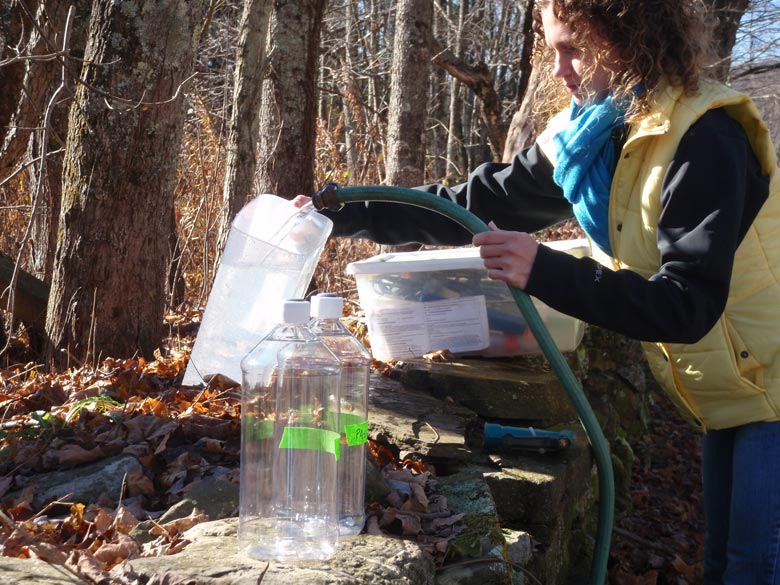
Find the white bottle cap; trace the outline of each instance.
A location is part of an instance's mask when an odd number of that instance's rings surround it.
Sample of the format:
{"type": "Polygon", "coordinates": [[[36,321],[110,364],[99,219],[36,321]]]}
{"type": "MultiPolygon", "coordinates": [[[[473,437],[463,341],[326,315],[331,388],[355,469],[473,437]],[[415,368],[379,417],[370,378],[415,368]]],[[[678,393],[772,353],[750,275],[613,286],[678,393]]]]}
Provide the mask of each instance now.
{"type": "Polygon", "coordinates": [[[310,305],[309,301],[296,299],[284,300],[282,315],[282,322],[285,323],[300,324],[309,322],[310,316],[310,305]]]}
{"type": "Polygon", "coordinates": [[[312,296],[311,313],[313,317],[321,319],[326,319],[341,318],[343,309],[343,299],[332,293],[323,293],[312,296]]]}

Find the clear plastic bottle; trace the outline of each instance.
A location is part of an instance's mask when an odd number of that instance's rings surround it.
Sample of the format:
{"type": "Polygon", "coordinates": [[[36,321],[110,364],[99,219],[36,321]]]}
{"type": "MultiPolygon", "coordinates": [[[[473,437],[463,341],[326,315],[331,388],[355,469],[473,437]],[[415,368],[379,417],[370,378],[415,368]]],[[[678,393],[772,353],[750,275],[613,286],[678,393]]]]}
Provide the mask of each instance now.
{"type": "Polygon", "coordinates": [[[338,460],[340,456],[340,436],[338,432],[338,414],[341,365],[339,359],[309,330],[310,302],[297,300],[284,302],[282,321],[241,360],[242,380],[241,445],[239,524],[239,547],[254,558],[285,560],[327,559],[338,547],[338,460]]]}
{"type": "Polygon", "coordinates": [[[368,423],[368,392],[371,358],[369,351],[358,341],[341,321],[344,300],[338,296],[326,293],[312,296],[312,320],[309,327],[341,361],[342,371],[340,394],[340,412],[341,456],[339,462],[340,505],[339,520],[340,536],[352,536],[361,532],[365,521],[365,478],[368,423]]]}

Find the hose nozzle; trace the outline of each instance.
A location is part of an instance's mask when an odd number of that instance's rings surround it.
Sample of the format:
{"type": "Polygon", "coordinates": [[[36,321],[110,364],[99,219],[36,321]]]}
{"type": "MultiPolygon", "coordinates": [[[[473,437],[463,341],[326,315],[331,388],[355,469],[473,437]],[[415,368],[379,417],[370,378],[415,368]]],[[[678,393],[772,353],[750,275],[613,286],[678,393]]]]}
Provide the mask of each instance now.
{"type": "Polygon", "coordinates": [[[330,182],[326,184],[312,196],[312,205],[318,210],[327,209],[333,212],[338,212],[343,208],[344,204],[337,199],[337,192],[339,188],[338,184],[334,182],[330,182]]]}

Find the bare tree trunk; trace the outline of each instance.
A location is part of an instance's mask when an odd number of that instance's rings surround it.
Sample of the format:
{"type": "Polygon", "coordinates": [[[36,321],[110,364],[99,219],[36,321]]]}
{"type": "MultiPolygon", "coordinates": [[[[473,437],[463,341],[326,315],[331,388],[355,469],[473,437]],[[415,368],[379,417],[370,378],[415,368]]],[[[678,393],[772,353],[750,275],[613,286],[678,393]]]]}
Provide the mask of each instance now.
{"type": "Polygon", "coordinates": [[[169,241],[174,188],[185,109],[181,87],[193,69],[201,22],[208,0],[146,0],[129,4],[94,0],[82,78],[84,83],[78,87],[70,116],[64,175],[62,214],[47,317],[48,356],[57,367],[107,356],[152,356],[164,337],[165,288],[170,258],[169,241]]]}
{"type": "Polygon", "coordinates": [[[353,75],[353,53],[355,49],[354,39],[355,33],[353,0],[346,0],[345,9],[345,40],[343,66],[341,71],[343,91],[342,105],[343,105],[344,132],[347,172],[349,177],[354,178],[358,176],[358,154],[353,138],[357,135],[356,119],[359,115],[359,106],[358,91],[355,85],[353,75]]]}
{"type": "MultiPolygon", "coordinates": [[[[449,117],[447,147],[447,177],[462,178],[466,173],[464,166],[466,157],[463,145],[462,111],[463,105],[461,97],[461,81],[453,75],[450,85],[449,117]]],[[[462,36],[465,17],[468,10],[469,0],[461,0],[460,7],[454,41],[452,44],[455,48],[454,57],[459,59],[463,50],[463,41],[462,36]]],[[[436,59],[440,58],[441,50],[435,46],[436,59]]]]}
{"type": "Polygon", "coordinates": [[[533,59],[534,34],[532,25],[535,0],[528,0],[524,11],[523,30],[523,43],[520,67],[521,78],[519,83],[517,96],[519,108],[515,113],[509,125],[502,158],[502,162],[510,162],[521,149],[532,143],[538,132],[533,119],[533,109],[535,93],[540,81],[538,67],[534,67],[533,59]]]}
{"type": "MultiPolygon", "coordinates": [[[[506,132],[500,109],[498,96],[493,85],[493,76],[487,65],[483,63],[469,65],[447,50],[434,43],[435,56],[434,61],[452,75],[458,83],[462,83],[469,87],[480,101],[481,114],[487,133],[492,155],[495,161],[499,159],[503,150],[506,132]]],[[[457,82],[453,86],[453,91],[456,91],[457,82]]]]}
{"type": "Polygon", "coordinates": [[[42,28],[35,30],[44,36],[40,43],[48,53],[62,49],[68,51],[68,56],[52,61],[28,63],[27,77],[37,85],[45,81],[47,85],[43,102],[39,104],[37,131],[32,134],[30,144],[30,158],[39,160],[29,168],[35,184],[41,186],[36,191],[37,200],[33,202],[33,214],[31,218],[31,253],[29,268],[31,273],[47,282],[51,281],[57,238],[57,223],[59,216],[62,192],[62,172],[68,120],[68,109],[75,86],[75,79],[81,67],[79,62],[69,58],[83,56],[92,0],[80,0],[73,2],[47,2],[46,17],[38,18],[42,28]],[[63,32],[66,26],[67,12],[72,5],[73,9],[67,47],[62,47],[63,32]],[[65,85],[57,95],[56,101],[49,106],[50,100],[64,81],[65,85]],[[43,126],[48,119],[48,127],[43,126]],[[48,106],[52,111],[46,112],[48,106]]]}
{"type": "Polygon", "coordinates": [[[526,0],[526,4],[524,12],[522,28],[522,36],[523,40],[519,70],[520,77],[517,88],[517,104],[520,105],[524,99],[531,81],[531,76],[533,69],[533,51],[535,41],[533,27],[533,16],[535,5],[535,0],[526,0]]]}
{"type": "Polygon", "coordinates": [[[389,184],[409,187],[422,184],[425,177],[425,133],[427,88],[432,18],[432,5],[430,0],[401,0],[396,7],[396,26],[393,45],[387,136],[387,180],[389,184]]]}
{"type": "MultiPolygon", "coordinates": [[[[70,55],[82,56],[91,1],[76,0],[72,3],[53,0],[46,3],[13,2],[0,16],[5,41],[0,59],[21,58],[17,62],[0,68],[0,126],[0,182],[22,171],[29,179],[29,189],[26,194],[31,206],[23,234],[8,251],[14,254],[13,269],[3,279],[0,295],[1,306],[30,325],[31,343],[38,351],[43,343],[48,286],[39,280],[50,281],[56,242],[56,223],[59,213],[61,193],[62,162],[67,124],[67,105],[70,100],[70,90],[80,65],[70,59],[70,55]],[[36,318],[30,322],[30,303],[35,306],[36,318]],[[5,42],[16,49],[6,51],[5,42]]],[[[12,319],[6,323],[11,331],[16,325],[12,319]]]]}
{"type": "Polygon", "coordinates": [[[740,22],[742,17],[750,4],[750,0],[708,0],[717,19],[717,23],[714,33],[717,46],[718,56],[720,60],[716,68],[716,76],[722,80],[727,80],[731,64],[731,56],[740,22]]]}
{"type": "Polygon", "coordinates": [[[533,111],[535,91],[540,81],[540,73],[538,68],[534,67],[531,71],[520,107],[514,115],[510,124],[505,144],[502,158],[503,162],[510,162],[521,149],[531,144],[539,133],[534,121],[533,111]]]}
{"type": "MultiPolygon", "coordinates": [[[[27,75],[28,63],[20,60],[0,67],[0,150],[0,180],[5,179],[23,159],[29,140],[29,130],[23,129],[33,127],[30,122],[35,112],[40,112],[46,84],[36,84],[34,88],[25,86],[31,81],[27,75]]],[[[14,2],[10,7],[0,11],[2,22],[3,45],[0,60],[9,59],[16,55],[8,48],[12,46],[26,47],[25,53],[38,45],[39,37],[30,22],[35,19],[36,10],[14,2]]]]}
{"type": "MultiPolygon", "coordinates": [[[[431,79],[428,102],[430,109],[429,114],[430,124],[428,146],[428,151],[433,158],[431,165],[430,176],[426,181],[435,182],[443,180],[446,175],[446,134],[444,120],[446,113],[444,100],[446,95],[447,80],[444,70],[439,67],[432,67],[430,74],[431,79]]],[[[443,31],[446,31],[446,24],[440,10],[434,12],[433,27],[433,38],[443,38],[443,31]]]]}
{"type": "Polygon", "coordinates": [[[217,236],[216,267],[226,242],[233,219],[253,193],[253,182],[256,166],[256,146],[263,71],[266,65],[265,48],[272,5],[271,0],[245,0],[240,29],[234,74],[234,88],[231,115],[228,131],[227,156],[223,199],[217,236]]]}
{"type": "MultiPolygon", "coordinates": [[[[73,4],[76,8],[69,50],[80,57],[83,52],[86,27],[85,23],[89,16],[91,0],[76,0],[72,2],[51,0],[47,2],[29,3],[13,2],[9,9],[0,14],[7,43],[23,47],[22,60],[0,67],[0,163],[0,180],[4,179],[24,162],[32,135],[39,129],[50,94],[59,83],[63,64],[77,73],[81,65],[62,56],[55,59],[40,60],[34,57],[52,56],[62,49],[61,41],[69,6],[73,4]]],[[[6,48],[0,55],[0,60],[12,58],[16,54],[6,48]]],[[[59,130],[64,134],[64,127],[59,130]]]]}
{"type": "Polygon", "coordinates": [[[259,125],[259,166],[257,178],[257,188],[259,193],[273,193],[290,199],[297,194],[310,194],[314,192],[314,162],[316,131],[316,114],[318,94],[316,85],[320,35],[326,0],[276,0],[272,18],[268,74],[265,78],[259,125]]]}

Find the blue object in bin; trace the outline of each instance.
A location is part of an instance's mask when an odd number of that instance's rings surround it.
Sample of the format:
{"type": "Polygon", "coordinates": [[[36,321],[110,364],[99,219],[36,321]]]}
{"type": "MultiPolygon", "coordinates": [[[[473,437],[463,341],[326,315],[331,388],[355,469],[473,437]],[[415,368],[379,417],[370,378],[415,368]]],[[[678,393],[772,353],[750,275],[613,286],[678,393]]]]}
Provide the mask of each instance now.
{"type": "Polygon", "coordinates": [[[513,451],[537,451],[541,452],[561,450],[571,445],[575,440],[575,434],[572,430],[553,431],[539,430],[532,427],[513,427],[490,423],[484,423],[483,447],[487,452],[500,451],[506,452],[513,451]]]}

